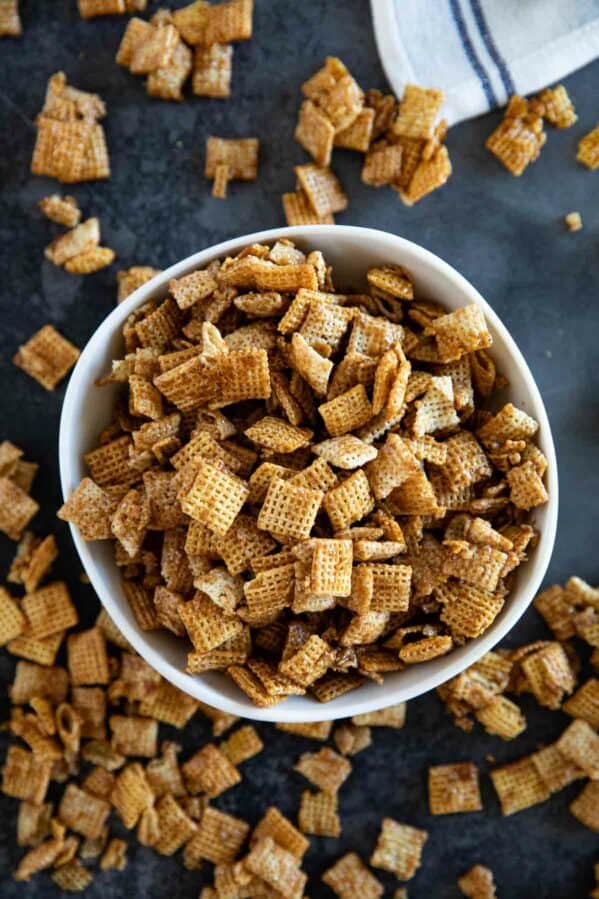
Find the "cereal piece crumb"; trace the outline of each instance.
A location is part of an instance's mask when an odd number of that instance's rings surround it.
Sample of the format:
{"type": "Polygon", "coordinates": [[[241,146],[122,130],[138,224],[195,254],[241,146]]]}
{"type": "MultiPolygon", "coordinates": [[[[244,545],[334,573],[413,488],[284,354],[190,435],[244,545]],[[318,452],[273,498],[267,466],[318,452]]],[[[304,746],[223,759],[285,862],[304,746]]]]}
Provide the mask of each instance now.
{"type": "Polygon", "coordinates": [[[492,871],[487,867],[477,864],[458,879],[458,886],[461,892],[469,899],[496,899],[496,890],[492,871]]]}
{"type": "Polygon", "coordinates": [[[569,213],[565,215],[564,220],[568,230],[572,232],[578,231],[583,228],[583,224],[581,215],[578,211],[574,211],[569,213]]]}

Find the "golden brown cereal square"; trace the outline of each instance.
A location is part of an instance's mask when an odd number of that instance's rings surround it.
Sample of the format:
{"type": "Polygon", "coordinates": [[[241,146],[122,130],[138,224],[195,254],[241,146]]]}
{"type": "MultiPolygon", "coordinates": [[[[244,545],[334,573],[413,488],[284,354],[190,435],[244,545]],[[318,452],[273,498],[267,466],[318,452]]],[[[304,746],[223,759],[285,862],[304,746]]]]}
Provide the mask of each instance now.
{"type": "Polygon", "coordinates": [[[172,795],[167,794],[160,798],[156,805],[156,809],[158,816],[158,826],[160,833],[160,837],[153,847],[155,851],[163,855],[172,855],[192,837],[197,832],[197,824],[186,814],[177,801],[172,795]]]}
{"type": "Polygon", "coordinates": [[[152,719],[144,718],[138,716],[112,715],[109,722],[112,733],[112,746],[115,751],[128,756],[141,756],[153,758],[157,753],[158,722],[152,719]]]}
{"type": "Polygon", "coordinates": [[[452,173],[452,167],[447,148],[441,144],[429,158],[423,158],[416,164],[407,187],[398,187],[398,193],[404,205],[411,206],[430,193],[445,184],[452,173]]]}
{"type": "Polygon", "coordinates": [[[29,624],[28,635],[38,639],[42,639],[56,633],[61,632],[77,624],[78,620],[77,611],[72,601],[66,584],[61,581],[57,581],[25,596],[22,603],[22,609],[26,616],[29,624]]]}
{"type": "Polygon", "coordinates": [[[154,793],[157,798],[167,794],[171,794],[176,797],[183,797],[186,792],[179,766],[177,757],[181,747],[171,742],[164,742],[161,747],[162,754],[149,762],[146,769],[146,776],[154,793]]]}
{"type": "Polygon", "coordinates": [[[303,835],[275,806],[270,806],[252,832],[252,843],[269,836],[278,845],[300,860],[302,859],[309,846],[309,842],[303,835]]]}
{"type": "Polygon", "coordinates": [[[331,437],[341,436],[366,424],[372,416],[372,407],[367,395],[364,385],[360,383],[318,407],[319,412],[331,437]]]}
{"type": "Polygon", "coordinates": [[[327,57],[324,66],[302,85],[302,91],[304,95],[315,102],[332,122],[337,132],[348,128],[359,114],[363,106],[364,96],[362,91],[341,60],[335,57],[327,57]]]}
{"type": "Polygon", "coordinates": [[[401,101],[399,105],[398,115],[392,127],[393,133],[400,137],[418,139],[429,139],[433,137],[434,128],[444,97],[442,90],[432,89],[425,89],[413,84],[407,84],[401,101]]]}
{"type": "Polygon", "coordinates": [[[526,720],[519,706],[503,695],[493,697],[490,703],[486,704],[475,712],[476,717],[488,733],[496,735],[506,740],[514,739],[526,729],[526,720]]]}
{"type": "Polygon", "coordinates": [[[526,462],[509,470],[506,477],[510,488],[510,500],[519,509],[529,510],[547,502],[548,494],[541,478],[532,462],[526,462]]]}
{"type": "Polygon", "coordinates": [[[253,726],[246,725],[233,732],[229,738],[221,744],[220,749],[227,757],[233,765],[237,765],[261,752],[264,747],[259,735],[253,726]]]}
{"type": "Polygon", "coordinates": [[[323,498],[322,491],[296,486],[275,476],[270,483],[257,520],[258,527],[273,534],[298,539],[304,539],[309,536],[323,498]]]}
{"type": "Polygon", "coordinates": [[[79,350],[71,343],[60,335],[52,325],[46,325],[32,336],[26,344],[22,345],[13,360],[15,364],[36,380],[48,390],[54,390],[57,385],[67,374],[79,357],[79,350]]]}
{"type": "Polygon", "coordinates": [[[298,122],[295,132],[295,138],[314,159],[317,165],[327,167],[330,163],[335,133],[335,127],[326,115],[310,100],[305,100],[300,109],[298,122]]]}
{"type": "Polygon", "coordinates": [[[455,638],[476,638],[487,630],[501,610],[504,603],[504,598],[473,585],[455,581],[451,581],[445,584],[440,584],[436,590],[436,597],[443,605],[440,618],[448,627],[455,638]]]}
{"type": "Polygon", "coordinates": [[[27,620],[21,606],[10,594],[4,587],[0,587],[0,645],[4,645],[19,636],[26,628],[27,624],[27,620]]]}
{"type": "Polygon", "coordinates": [[[390,818],[384,818],[382,824],[376,847],[369,862],[374,866],[392,872],[401,880],[407,880],[412,878],[420,866],[422,850],[428,838],[427,832],[396,821],[390,818]]]}
{"type": "Polygon", "coordinates": [[[289,852],[275,843],[271,837],[264,837],[257,841],[252,847],[244,862],[246,868],[269,885],[287,899],[301,899],[308,876],[299,870],[297,858],[289,852]]]}
{"type": "Polygon", "coordinates": [[[351,434],[347,434],[324,441],[313,446],[312,451],[332,465],[345,470],[351,470],[362,467],[377,457],[378,450],[351,434]]]}
{"type": "Polygon", "coordinates": [[[584,777],[584,772],[573,763],[564,757],[555,744],[551,744],[533,753],[530,757],[532,762],[546,786],[552,794],[561,790],[576,780],[584,777]]]}
{"type": "Polygon", "coordinates": [[[192,70],[192,52],[181,39],[177,39],[168,62],[151,71],[146,82],[146,89],[149,95],[166,100],[182,101],[183,97],[182,89],[192,70]]]}
{"type": "Polygon", "coordinates": [[[371,495],[368,480],[363,471],[359,469],[353,473],[337,486],[332,488],[325,496],[323,503],[334,530],[339,530],[347,527],[353,523],[360,520],[370,513],[374,507],[374,499],[371,495]]]}
{"type": "Polygon", "coordinates": [[[247,499],[249,492],[246,483],[221,468],[202,462],[198,468],[194,481],[189,490],[183,497],[181,503],[183,511],[195,520],[206,525],[219,536],[226,534],[247,499]]]}
{"type": "Polygon", "coordinates": [[[288,225],[334,224],[334,219],[331,213],[324,216],[320,216],[315,213],[304,192],[300,190],[295,192],[286,193],[282,195],[282,202],[287,226],[288,225]]]}
{"type": "Polygon", "coordinates": [[[510,116],[506,111],[506,116],[487,139],[485,145],[503,164],[513,176],[520,176],[529,164],[537,159],[546,140],[546,136],[543,131],[543,123],[541,118],[533,114],[522,116],[510,116]]]}
{"type": "Polygon", "coordinates": [[[20,800],[17,823],[17,845],[22,846],[37,846],[45,837],[50,835],[50,822],[53,810],[53,803],[47,803],[40,806],[26,800],[20,800]]]}
{"type": "Polygon", "coordinates": [[[526,679],[526,685],[534,694],[539,704],[552,709],[558,709],[561,705],[564,695],[572,692],[575,685],[575,676],[567,656],[560,643],[550,643],[534,652],[530,653],[521,663],[521,669],[526,679]]]}
{"type": "Polygon", "coordinates": [[[235,636],[243,630],[243,623],[234,615],[228,614],[207,596],[199,592],[194,598],[183,604],[180,610],[180,616],[196,651],[201,652],[206,652],[219,646],[227,640],[235,636]]]}
{"type": "MultiPolygon", "coordinates": [[[[139,479],[139,472],[132,468],[130,462],[130,454],[131,440],[128,435],[124,435],[101,445],[94,449],[84,454],[84,460],[89,468],[91,477],[97,485],[104,487],[114,484],[128,484],[139,479]]],[[[87,479],[83,479],[87,487],[91,489],[87,479]]],[[[85,497],[84,506],[88,503],[89,499],[85,497]]],[[[114,507],[118,504],[114,501],[114,507]]]]}
{"type": "Polygon", "coordinates": [[[312,431],[306,428],[300,428],[273,416],[264,416],[249,428],[244,431],[246,437],[260,446],[277,453],[291,453],[303,446],[308,445],[313,435],[312,431]]]}
{"type": "Polygon", "coordinates": [[[150,693],[140,704],[139,713],[156,719],[177,728],[184,727],[197,710],[199,704],[197,700],[185,693],[166,681],[162,680],[158,688],[150,693]]]}
{"type": "Polygon", "coordinates": [[[188,789],[192,793],[203,792],[213,799],[241,781],[241,777],[235,766],[230,762],[226,755],[213,744],[207,744],[187,761],[181,767],[188,789]]]}
{"type": "Polygon", "coordinates": [[[585,135],[579,140],[578,145],[577,160],[589,169],[593,171],[599,168],[599,125],[585,135]]]}
{"type": "Polygon", "coordinates": [[[371,745],[372,741],[371,732],[369,726],[358,725],[351,723],[343,723],[336,728],[333,735],[333,739],[337,748],[342,755],[349,756],[353,756],[367,748],[371,745]]]}
{"type": "Polygon", "coordinates": [[[43,803],[48,789],[53,761],[49,758],[41,758],[17,745],[11,745],[8,749],[4,765],[2,769],[2,792],[6,795],[19,799],[29,801],[38,805],[43,803]]]}
{"type": "Polygon", "coordinates": [[[482,808],[477,767],[471,762],[432,766],[428,772],[428,783],[429,805],[431,814],[436,815],[463,812],[480,811],[482,808]]]}
{"type": "Polygon", "coordinates": [[[599,779],[599,737],[587,721],[576,718],[562,734],[556,745],[562,755],[583,770],[587,776],[594,780],[599,779]]]}
{"type": "Polygon", "coordinates": [[[574,107],[565,87],[560,84],[553,88],[547,88],[540,92],[530,103],[531,111],[541,116],[557,128],[569,128],[578,120],[574,107]]]}
{"type": "Polygon", "coordinates": [[[14,540],[19,540],[25,528],[37,512],[39,508],[38,503],[34,500],[8,477],[0,477],[0,530],[14,540]]]}
{"type": "Polygon", "coordinates": [[[276,729],[323,742],[329,738],[332,727],[332,721],[320,721],[322,722],[298,723],[284,723],[280,722],[276,724],[276,729]]]}
{"type": "Polygon", "coordinates": [[[549,798],[550,793],[548,789],[530,758],[526,757],[490,771],[491,778],[499,799],[503,815],[509,815],[545,801],[549,798]]]}
{"type": "Polygon", "coordinates": [[[295,333],[292,337],[290,352],[291,363],[294,370],[318,395],[324,395],[327,390],[328,381],[333,369],[333,364],[330,360],[323,356],[313,347],[307,341],[301,333],[295,333]]]}
{"type": "Polygon", "coordinates": [[[338,797],[334,794],[323,792],[313,793],[307,790],[302,792],[300,807],[298,814],[298,820],[299,826],[303,833],[319,836],[339,837],[341,833],[341,824],[338,812],[338,797]]]}
{"type": "Polygon", "coordinates": [[[388,143],[384,139],[371,145],[366,154],[361,174],[361,180],[366,184],[373,187],[378,187],[393,184],[397,181],[401,173],[403,154],[403,149],[400,143],[388,143]]]}
{"type": "Polygon", "coordinates": [[[104,15],[113,15],[124,14],[127,10],[125,0],[78,0],[78,6],[79,12],[82,18],[86,19],[104,15]]]}
{"type": "Polygon", "coordinates": [[[55,537],[51,535],[43,539],[36,538],[30,532],[26,532],[17,548],[17,553],[12,564],[7,578],[10,582],[22,584],[27,593],[33,592],[48,571],[58,554],[55,537]]]}
{"type": "Polygon", "coordinates": [[[249,826],[245,821],[227,814],[211,806],[207,806],[199,823],[197,831],[186,845],[184,852],[184,864],[189,868],[196,866],[200,859],[204,859],[215,864],[226,864],[234,861],[238,854],[250,830],[249,826]]]}
{"type": "MultiPolygon", "coordinates": [[[[110,496],[91,478],[84,478],[57,513],[57,517],[64,521],[68,521],[76,525],[85,540],[107,539],[112,536],[111,523],[111,518],[116,509],[116,504],[110,496]]],[[[110,479],[110,468],[111,464],[119,465],[119,459],[116,452],[112,458],[107,454],[103,454],[102,459],[98,458],[98,462],[93,461],[92,466],[99,471],[103,469],[102,474],[104,478],[110,479]]]]}
{"type": "Polygon", "coordinates": [[[352,767],[350,762],[328,747],[324,747],[316,753],[304,753],[293,768],[298,771],[320,789],[329,793],[336,793],[352,771],[352,767]]]}
{"type": "Polygon", "coordinates": [[[93,839],[99,837],[110,813],[110,804],[104,800],[86,792],[73,783],[69,783],[65,790],[58,811],[59,818],[68,828],[88,838],[93,839]]]}
{"type": "Polygon", "coordinates": [[[334,139],[334,146],[366,153],[367,152],[371,141],[375,119],[375,110],[370,108],[364,107],[350,125],[336,133],[334,139]]]}
{"type": "Polygon", "coordinates": [[[581,719],[587,722],[594,730],[599,730],[599,680],[596,678],[589,678],[563,705],[563,710],[573,717],[581,719]]]}
{"type": "Polygon", "coordinates": [[[95,627],[69,636],[67,640],[68,666],[72,684],[76,686],[83,685],[106,684],[110,678],[105,636],[99,628],[95,627]]]}
{"type": "Polygon", "coordinates": [[[279,664],[279,671],[302,686],[308,686],[324,675],[332,663],[333,657],[329,645],[317,635],[312,635],[299,649],[279,664]]]}
{"type": "Polygon", "coordinates": [[[123,871],[127,864],[126,854],[128,846],[125,841],[118,838],[112,838],[107,845],[100,861],[100,869],[104,871],[107,870],[116,870],[123,871]]]}
{"type": "Polygon", "coordinates": [[[315,213],[320,217],[342,211],[347,208],[348,200],[336,175],[327,167],[309,163],[294,168],[300,187],[304,192],[315,213]]]}
{"type": "Polygon", "coordinates": [[[351,592],[351,586],[353,547],[351,540],[326,539],[319,539],[314,542],[310,578],[311,591],[316,594],[331,594],[335,596],[348,596],[351,592]]]}
{"type": "Polygon", "coordinates": [[[93,874],[76,859],[74,859],[58,866],[52,873],[51,878],[61,891],[72,892],[81,892],[87,889],[91,885],[93,878],[93,874]]]}
{"type": "Polygon", "coordinates": [[[22,27],[19,12],[18,0],[3,0],[0,4],[0,37],[7,36],[20,36],[22,33],[22,27]]]}
{"type": "Polygon", "coordinates": [[[383,886],[369,870],[358,855],[351,851],[343,856],[323,874],[322,879],[340,899],[354,899],[359,896],[363,899],[380,899],[384,891],[383,886]]]}
{"type": "Polygon", "coordinates": [[[473,304],[461,308],[433,320],[430,325],[430,331],[436,338],[439,357],[442,362],[448,362],[459,359],[465,354],[489,347],[492,343],[492,338],[487,328],[482,311],[477,305],[473,304]]]}
{"type": "Polygon", "coordinates": [[[46,697],[56,704],[63,702],[66,698],[68,687],[68,676],[66,670],[60,667],[47,667],[21,660],[17,664],[13,682],[9,690],[12,703],[18,705],[28,703],[33,697],[46,697]]]}
{"type": "Polygon", "coordinates": [[[142,766],[138,763],[132,763],[124,768],[117,776],[116,781],[110,796],[110,801],[117,811],[125,827],[129,829],[135,826],[142,812],[154,804],[154,795],[148,783],[142,766]]]}
{"type": "Polygon", "coordinates": [[[160,271],[149,266],[133,266],[128,269],[117,272],[118,294],[117,301],[119,303],[123,301],[136,290],[156,275],[160,271]]]}
{"type": "Polygon", "coordinates": [[[216,98],[225,98],[230,96],[231,88],[233,46],[229,44],[214,43],[207,46],[196,46],[193,64],[192,90],[195,95],[216,98]]]}
{"type": "Polygon", "coordinates": [[[205,174],[207,178],[214,179],[217,165],[225,165],[229,168],[229,179],[246,180],[255,180],[257,176],[258,162],[259,141],[255,138],[237,139],[226,139],[214,137],[209,137],[207,141],[206,152],[205,174]]]}
{"type": "Polygon", "coordinates": [[[589,781],[582,791],[573,801],[569,807],[571,812],[582,824],[595,832],[599,832],[599,782],[595,781],[589,781]]]}

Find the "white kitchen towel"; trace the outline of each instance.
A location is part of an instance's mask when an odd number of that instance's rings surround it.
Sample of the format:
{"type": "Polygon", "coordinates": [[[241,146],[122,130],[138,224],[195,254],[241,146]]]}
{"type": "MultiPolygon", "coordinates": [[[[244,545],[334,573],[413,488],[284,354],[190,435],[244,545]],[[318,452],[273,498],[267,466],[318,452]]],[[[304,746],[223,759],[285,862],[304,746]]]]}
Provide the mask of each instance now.
{"type": "Polygon", "coordinates": [[[406,83],[442,88],[446,96],[443,114],[450,125],[504,105],[512,93],[526,95],[552,84],[599,56],[599,0],[371,0],[376,39],[386,74],[395,93],[401,98],[406,83]]]}

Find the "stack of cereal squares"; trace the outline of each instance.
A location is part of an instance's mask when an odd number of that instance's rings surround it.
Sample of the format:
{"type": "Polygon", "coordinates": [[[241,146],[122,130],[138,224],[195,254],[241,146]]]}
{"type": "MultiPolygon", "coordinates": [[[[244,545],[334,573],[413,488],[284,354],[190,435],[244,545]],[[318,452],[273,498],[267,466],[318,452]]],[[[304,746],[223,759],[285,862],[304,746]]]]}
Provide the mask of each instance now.
{"type": "Polygon", "coordinates": [[[80,224],[81,213],[75,199],[69,196],[63,197],[55,194],[42,199],[39,204],[44,215],[52,221],[70,227],[71,230],[57,237],[46,248],[45,257],[56,266],[63,266],[68,273],[83,275],[93,273],[111,264],[115,257],[114,250],[100,246],[100,224],[98,219],[93,217],[80,224]]]}
{"type": "Polygon", "coordinates": [[[259,707],[308,693],[324,703],[370,680],[441,655],[487,631],[509,598],[514,572],[535,542],[535,532],[525,513],[547,501],[544,477],[548,462],[535,441],[538,422],[508,402],[494,414],[483,406],[502,382],[487,349],[493,341],[479,306],[471,305],[449,312],[439,304],[417,299],[409,273],[398,265],[379,265],[364,273],[369,293],[335,293],[332,272],[320,251],[305,252],[284,239],[272,245],[257,244],[169,283],[169,295],[146,303],[131,313],[123,329],[125,353],[101,382],[122,384],[122,396],[96,447],[84,455],[89,472],[60,511],[60,517],[76,524],[85,540],[112,539],[126,597],[141,630],[167,629],[188,642],[187,670],[191,675],[213,670],[226,672],[259,707]]]}
{"type": "Polygon", "coordinates": [[[103,126],[98,122],[106,115],[105,105],[98,95],[76,89],[68,85],[65,74],[60,71],[49,78],[44,107],[36,120],[37,136],[31,167],[32,174],[54,177],[66,184],[108,178],[110,174],[110,165],[103,126]]]}
{"type": "Polygon", "coordinates": [[[577,120],[577,116],[569,96],[562,84],[552,88],[547,88],[530,100],[517,95],[511,97],[506,107],[503,119],[487,140],[485,145],[514,176],[520,176],[531,162],[537,159],[546,141],[546,135],[544,131],[544,120],[559,129],[571,127],[577,120]]]}
{"type": "Polygon", "coordinates": [[[129,22],[116,56],[117,63],[129,69],[131,73],[147,75],[146,90],[151,96],[166,100],[183,100],[183,87],[193,70],[192,91],[197,96],[225,98],[230,95],[233,49],[230,42],[250,39],[252,35],[253,0],[228,0],[222,3],[211,4],[199,0],[175,11],[159,10],[149,22],[135,17],[129,22]]]}
{"type": "Polygon", "coordinates": [[[395,188],[405,205],[411,205],[444,183],[452,172],[446,147],[441,144],[446,132],[445,122],[436,123],[443,100],[442,91],[407,85],[400,105],[392,95],[383,95],[377,89],[364,93],[341,60],[328,56],[323,67],[301,87],[306,99],[301,106],[295,138],[314,158],[315,165],[299,167],[310,170],[310,179],[319,179],[330,196],[327,204],[324,194],[315,199],[314,191],[308,192],[297,170],[299,187],[296,193],[283,195],[283,204],[288,224],[301,224],[331,222],[333,213],[346,208],[347,200],[329,167],[333,150],[337,147],[361,152],[366,155],[361,178],[365,183],[375,187],[389,185],[395,188]]]}

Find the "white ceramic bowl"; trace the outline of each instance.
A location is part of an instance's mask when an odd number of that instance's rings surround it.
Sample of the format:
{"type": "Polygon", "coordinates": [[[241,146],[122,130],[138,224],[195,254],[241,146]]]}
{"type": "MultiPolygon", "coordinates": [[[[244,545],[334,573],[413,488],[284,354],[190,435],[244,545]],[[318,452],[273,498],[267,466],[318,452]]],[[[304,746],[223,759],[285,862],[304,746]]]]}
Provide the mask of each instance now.
{"type": "Polygon", "coordinates": [[[121,589],[119,572],[114,561],[111,542],[84,542],[75,526],[71,526],[72,535],[84,567],[97,594],[112,619],[143,658],[168,680],[193,697],[232,714],[255,719],[291,722],[303,722],[344,717],[379,709],[424,694],[471,665],[503,638],[527,609],[540,585],[551,556],[556,530],[558,503],[558,485],[555,451],[547,415],[535,381],[518,347],[496,314],[468,281],[434,254],[400,237],[375,230],[348,226],[307,226],[271,230],[243,236],[203,250],[174,265],[137,290],[104,320],[87,344],[71,376],[62,411],[59,448],[60,470],[63,494],[67,497],[86,473],[82,455],[95,445],[98,433],[110,420],[117,387],[95,387],[94,380],[110,369],[111,359],[122,357],[121,327],[131,311],[149,299],[166,295],[168,282],[203,266],[214,259],[234,254],[249,244],[290,237],[304,250],[321,249],[334,269],[336,284],[361,288],[367,268],[384,263],[400,263],[411,272],[418,296],[441,301],[449,310],[476,302],[483,310],[494,339],[493,354],[500,370],[510,377],[509,399],[540,422],[539,443],[548,460],[548,503],[534,512],[534,522],[540,532],[539,544],[519,570],[516,585],[499,616],[485,634],[448,655],[385,677],[384,685],[369,683],[324,705],[311,698],[295,697],[266,710],[255,707],[227,676],[213,672],[194,677],[185,673],[186,642],[165,632],[143,632],[138,626],[121,589]]]}

